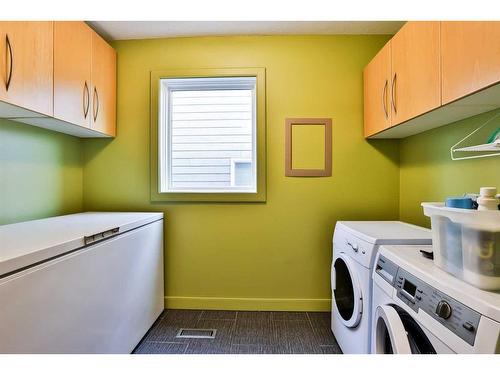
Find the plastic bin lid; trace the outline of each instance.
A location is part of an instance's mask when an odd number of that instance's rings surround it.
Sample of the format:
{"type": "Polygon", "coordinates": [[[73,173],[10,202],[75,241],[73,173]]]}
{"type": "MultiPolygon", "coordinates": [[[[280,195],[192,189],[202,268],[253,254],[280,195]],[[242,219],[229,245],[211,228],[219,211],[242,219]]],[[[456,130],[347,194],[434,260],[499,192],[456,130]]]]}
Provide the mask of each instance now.
{"type": "Polygon", "coordinates": [[[500,210],[495,210],[481,211],[469,209],[446,207],[443,202],[423,202],[422,205],[425,216],[432,217],[438,216],[445,217],[454,222],[465,226],[471,228],[478,230],[496,232],[500,232],[500,210]]]}

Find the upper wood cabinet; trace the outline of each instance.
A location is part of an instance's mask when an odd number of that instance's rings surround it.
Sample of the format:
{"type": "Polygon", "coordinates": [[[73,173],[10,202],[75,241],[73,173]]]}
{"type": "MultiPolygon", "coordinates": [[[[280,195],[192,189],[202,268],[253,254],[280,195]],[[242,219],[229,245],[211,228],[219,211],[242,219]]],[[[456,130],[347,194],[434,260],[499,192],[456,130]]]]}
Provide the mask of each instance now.
{"type": "Polygon", "coordinates": [[[390,96],[391,68],[391,43],[390,40],[365,68],[363,73],[364,81],[364,133],[366,137],[377,133],[391,126],[391,112],[389,94],[390,96]]]}
{"type": "Polygon", "coordinates": [[[440,106],[441,102],[440,57],[440,22],[407,22],[395,36],[391,39],[365,68],[364,73],[364,132],[366,138],[398,124],[402,123],[440,106]]]}
{"type": "Polygon", "coordinates": [[[441,105],[440,53],[440,22],[407,22],[391,40],[392,71],[391,90],[392,125],[399,124],[438,107],[441,105]]]}
{"type": "Polygon", "coordinates": [[[112,137],[116,135],[116,51],[109,45],[84,22],[70,22],[0,21],[0,118],[5,118],[81,137],[112,137]]]}
{"type": "Polygon", "coordinates": [[[441,22],[442,68],[442,103],[446,104],[494,84],[500,82],[500,22],[449,22],[441,22]]]}
{"type": "Polygon", "coordinates": [[[92,37],[93,31],[83,22],[54,22],[54,117],[58,119],[85,127],[90,128],[91,124],[91,63],[92,37]]]}
{"type": "Polygon", "coordinates": [[[116,136],[116,51],[110,46],[97,34],[93,32],[92,37],[92,67],[91,71],[92,83],[91,93],[92,100],[91,104],[92,112],[92,129],[99,131],[112,136],[116,136]]]}
{"type": "Polygon", "coordinates": [[[109,45],[87,25],[83,22],[55,22],[54,39],[54,117],[59,120],[79,125],[109,136],[115,136],[116,132],[116,51],[109,45]]]}
{"type": "MultiPolygon", "coordinates": [[[[0,101],[9,103],[43,115],[53,116],[53,22],[43,22],[5,21],[0,23],[0,101]]],[[[12,117],[18,111],[14,111],[4,114],[4,117],[12,117]]]]}
{"type": "Polygon", "coordinates": [[[407,22],[389,42],[366,67],[364,71],[365,101],[364,115],[365,137],[376,138],[402,138],[498,108],[500,107],[500,22],[407,22]],[[391,72],[390,84],[388,90],[391,104],[389,116],[382,116],[380,108],[385,105],[384,88],[389,63],[391,72]],[[387,62],[387,48],[390,44],[391,63],[387,62]]]}

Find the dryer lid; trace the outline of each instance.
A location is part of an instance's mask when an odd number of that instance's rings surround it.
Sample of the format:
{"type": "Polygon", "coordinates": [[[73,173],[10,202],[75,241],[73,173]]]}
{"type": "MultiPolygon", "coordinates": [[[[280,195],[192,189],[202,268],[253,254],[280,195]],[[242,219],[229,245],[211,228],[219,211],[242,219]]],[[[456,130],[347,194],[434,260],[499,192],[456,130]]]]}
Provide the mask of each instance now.
{"type": "Polygon", "coordinates": [[[361,239],[370,243],[378,245],[391,244],[395,245],[400,244],[428,245],[432,244],[432,233],[430,229],[425,228],[399,221],[338,221],[336,225],[336,229],[342,229],[361,239]]]}

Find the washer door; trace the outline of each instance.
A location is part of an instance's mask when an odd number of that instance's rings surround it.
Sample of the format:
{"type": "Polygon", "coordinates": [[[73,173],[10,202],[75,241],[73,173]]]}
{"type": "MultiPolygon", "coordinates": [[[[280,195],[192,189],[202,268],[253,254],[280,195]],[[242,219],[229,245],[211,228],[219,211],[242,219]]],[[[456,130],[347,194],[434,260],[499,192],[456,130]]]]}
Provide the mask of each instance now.
{"type": "Polygon", "coordinates": [[[375,313],[373,330],[374,338],[374,354],[436,354],[436,352],[426,335],[417,322],[403,309],[397,306],[387,305],[385,306],[378,306],[375,313]]]}
{"type": "Polygon", "coordinates": [[[358,325],[362,315],[362,293],[357,273],[351,259],[342,252],[335,260],[332,266],[332,287],[334,306],[334,310],[336,314],[346,327],[355,327],[358,325]]]}

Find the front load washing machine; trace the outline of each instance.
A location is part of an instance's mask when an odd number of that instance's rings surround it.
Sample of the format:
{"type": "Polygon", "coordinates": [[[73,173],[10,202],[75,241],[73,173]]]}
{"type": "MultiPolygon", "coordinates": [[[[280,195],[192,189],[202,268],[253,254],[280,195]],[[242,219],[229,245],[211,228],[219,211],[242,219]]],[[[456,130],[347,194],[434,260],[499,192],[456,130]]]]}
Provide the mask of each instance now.
{"type": "Polygon", "coordinates": [[[433,261],[422,256],[421,250],[432,251],[432,246],[385,246],[380,249],[373,274],[373,295],[371,352],[377,354],[389,353],[400,354],[482,353],[487,354],[500,353],[500,294],[480,290],[458,279],[435,266],[433,261]]]}
{"type": "Polygon", "coordinates": [[[347,354],[366,354],[370,352],[371,313],[372,269],[379,247],[384,244],[418,244],[427,245],[431,243],[431,234],[430,230],[398,221],[339,221],[336,225],[333,240],[333,260],[331,270],[332,300],[332,309],[331,328],[343,352],[347,354]]]}

